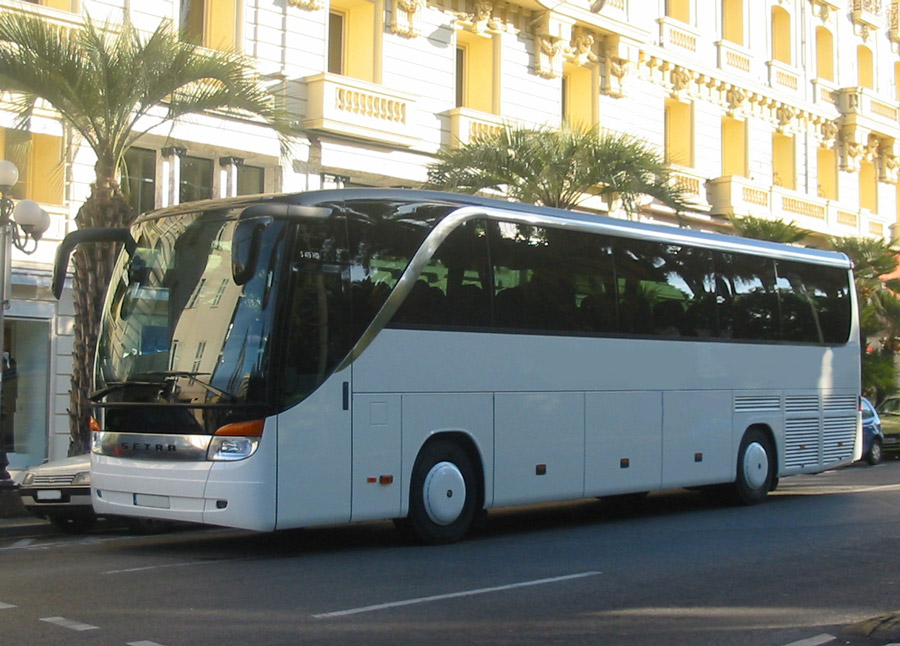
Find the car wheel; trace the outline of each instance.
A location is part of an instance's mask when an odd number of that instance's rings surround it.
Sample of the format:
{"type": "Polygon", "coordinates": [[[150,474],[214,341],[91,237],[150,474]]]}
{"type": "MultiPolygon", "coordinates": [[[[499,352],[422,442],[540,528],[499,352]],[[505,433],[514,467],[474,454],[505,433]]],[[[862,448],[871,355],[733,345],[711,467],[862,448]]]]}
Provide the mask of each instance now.
{"type": "Polygon", "coordinates": [[[878,438],[874,438],[865,457],[866,460],[869,465],[876,465],[880,463],[882,456],[882,443],[878,438]]]}
{"type": "Polygon", "coordinates": [[[750,429],[745,434],[741,442],[738,454],[737,467],[737,476],[734,485],[734,492],[739,503],[747,505],[757,504],[763,501],[771,489],[775,473],[774,451],[770,440],[764,432],[758,429],[750,429]]]}
{"type": "Polygon", "coordinates": [[[48,517],[49,521],[58,529],[68,534],[77,534],[84,533],[94,525],[96,521],[96,517],[92,515],[69,515],[57,514],[48,517]]]}
{"type": "Polygon", "coordinates": [[[477,478],[472,461],[468,455],[458,444],[443,439],[427,444],[420,453],[413,468],[410,493],[409,525],[418,539],[426,544],[442,544],[458,541],[467,533],[474,519],[478,497],[476,489],[477,478]]]}

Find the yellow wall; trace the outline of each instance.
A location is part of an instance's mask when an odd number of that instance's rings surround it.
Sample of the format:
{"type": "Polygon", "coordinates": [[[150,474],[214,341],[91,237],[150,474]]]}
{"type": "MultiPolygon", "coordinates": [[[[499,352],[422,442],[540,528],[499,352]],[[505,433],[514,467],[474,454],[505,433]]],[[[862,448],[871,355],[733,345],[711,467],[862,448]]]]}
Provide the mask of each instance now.
{"type": "Polygon", "coordinates": [[[666,0],[666,16],[686,23],[690,23],[690,0],[666,0]]]}
{"type": "Polygon", "coordinates": [[[816,74],[817,78],[829,81],[834,81],[833,41],[833,37],[830,31],[822,27],[816,27],[816,55],[817,59],[816,74]]]}
{"type": "Polygon", "coordinates": [[[6,131],[0,127],[0,156],[15,163],[19,171],[19,180],[11,195],[17,199],[30,199],[47,204],[59,204],[63,203],[64,177],[64,162],[62,138],[50,135],[15,131],[8,136],[6,131]]]}
{"type": "Polygon", "coordinates": [[[877,176],[875,166],[872,162],[863,161],[860,166],[859,178],[860,186],[860,206],[869,210],[874,213],[877,213],[878,202],[877,201],[877,176]]]}
{"type": "Polygon", "coordinates": [[[223,50],[231,50],[240,49],[237,37],[238,31],[237,27],[239,14],[237,4],[238,0],[206,0],[204,45],[208,47],[223,50]]]}
{"type": "Polygon", "coordinates": [[[688,103],[683,103],[673,99],[667,99],[665,105],[665,158],[668,163],[689,167],[693,167],[693,138],[692,105],[688,103]]]}
{"type": "Polygon", "coordinates": [[[817,152],[818,180],[818,196],[832,200],[838,200],[838,194],[836,154],[834,150],[820,147],[817,152]]]}
{"type": "Polygon", "coordinates": [[[778,133],[774,133],[772,141],[773,155],[773,178],[775,184],[791,190],[795,189],[795,185],[794,138],[778,133]]]}
{"type": "Polygon", "coordinates": [[[595,110],[595,106],[593,86],[593,70],[582,66],[566,64],[564,75],[565,82],[563,87],[565,107],[564,119],[571,127],[588,129],[596,125],[598,119],[595,110]]]}
{"type": "Polygon", "coordinates": [[[42,0],[41,4],[45,6],[68,11],[74,11],[72,0],[42,0]]]}
{"type": "Polygon", "coordinates": [[[723,116],[722,125],[722,176],[729,176],[733,175],[747,177],[746,122],[723,116]]]}
{"type": "Polygon", "coordinates": [[[457,32],[458,45],[465,51],[465,58],[463,86],[463,106],[469,108],[487,113],[493,113],[494,105],[493,97],[494,91],[494,49],[493,38],[480,36],[466,32],[457,32]]]}
{"type": "Polygon", "coordinates": [[[860,45],[857,50],[858,86],[874,90],[874,73],[873,58],[871,50],[864,46],[860,45]]]}
{"type": "Polygon", "coordinates": [[[739,45],[743,45],[744,41],[743,35],[744,31],[743,20],[743,0],[722,0],[723,39],[735,43],[739,45]]]}
{"type": "Polygon", "coordinates": [[[772,7],[772,27],[773,59],[790,65],[792,61],[791,54],[791,23],[790,16],[787,11],[780,7],[772,7]]]}

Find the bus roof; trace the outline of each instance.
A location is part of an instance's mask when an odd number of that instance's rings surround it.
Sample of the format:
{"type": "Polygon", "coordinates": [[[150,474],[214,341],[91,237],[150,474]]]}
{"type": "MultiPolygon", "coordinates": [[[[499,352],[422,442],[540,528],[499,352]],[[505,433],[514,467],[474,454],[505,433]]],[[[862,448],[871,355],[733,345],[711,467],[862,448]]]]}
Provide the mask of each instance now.
{"type": "MultiPolygon", "coordinates": [[[[622,219],[589,213],[527,204],[465,194],[415,189],[393,188],[351,188],[291,193],[253,195],[197,201],[151,211],[139,217],[136,222],[146,221],[193,211],[240,207],[266,201],[310,206],[355,200],[377,200],[445,203],[485,210],[483,215],[492,218],[523,216],[534,226],[554,226],[604,234],[616,237],[634,238],[758,255],[850,268],[852,264],[848,257],[841,253],[715,233],[622,219]]],[[[473,209],[466,209],[467,217],[473,217],[473,209]]]]}

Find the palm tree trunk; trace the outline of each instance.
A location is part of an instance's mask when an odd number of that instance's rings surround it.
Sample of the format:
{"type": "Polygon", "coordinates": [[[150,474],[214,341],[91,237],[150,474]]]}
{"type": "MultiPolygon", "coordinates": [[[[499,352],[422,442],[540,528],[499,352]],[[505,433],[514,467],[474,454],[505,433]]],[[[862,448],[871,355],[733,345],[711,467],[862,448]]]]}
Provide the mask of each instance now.
{"type": "MultiPolygon", "coordinates": [[[[94,243],[81,245],[76,250],[73,258],[74,284],[73,292],[75,317],[78,322],[74,327],[73,364],[71,383],[69,415],[70,419],[70,456],[87,452],[90,447],[90,421],[92,413],[88,396],[93,389],[93,369],[103,304],[118,251],[118,245],[94,243]]],[[[98,180],[92,187],[91,194],[81,207],[76,217],[79,228],[127,226],[131,218],[131,208],[119,190],[116,181],[98,180]]]]}

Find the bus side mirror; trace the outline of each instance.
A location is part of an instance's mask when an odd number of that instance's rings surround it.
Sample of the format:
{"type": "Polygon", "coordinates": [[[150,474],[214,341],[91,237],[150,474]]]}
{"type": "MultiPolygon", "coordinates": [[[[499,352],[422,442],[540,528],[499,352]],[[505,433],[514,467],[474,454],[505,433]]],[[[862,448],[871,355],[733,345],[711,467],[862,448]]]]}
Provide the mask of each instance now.
{"type": "Polygon", "coordinates": [[[270,217],[260,217],[251,219],[242,219],[237,223],[232,240],[232,274],[234,282],[238,285],[245,285],[255,273],[262,241],[262,235],[265,230],[274,220],[270,217]]]}
{"type": "Polygon", "coordinates": [[[125,249],[132,257],[137,249],[137,244],[127,228],[91,228],[78,230],[67,234],[57,250],[53,271],[52,284],[52,291],[56,299],[60,299],[63,289],[70,256],[75,247],[82,243],[89,242],[120,242],[124,244],[125,249]]]}

